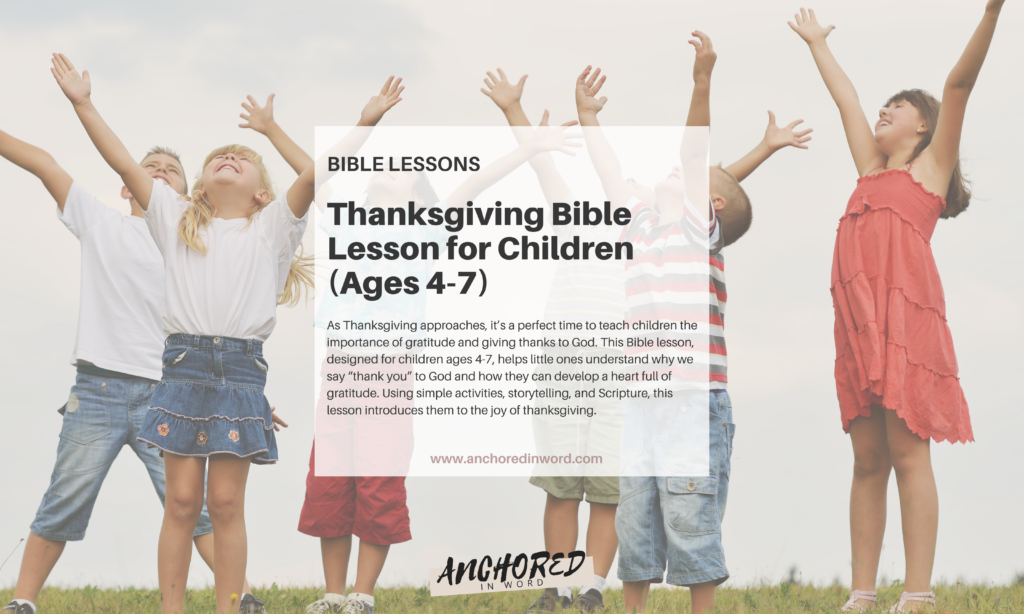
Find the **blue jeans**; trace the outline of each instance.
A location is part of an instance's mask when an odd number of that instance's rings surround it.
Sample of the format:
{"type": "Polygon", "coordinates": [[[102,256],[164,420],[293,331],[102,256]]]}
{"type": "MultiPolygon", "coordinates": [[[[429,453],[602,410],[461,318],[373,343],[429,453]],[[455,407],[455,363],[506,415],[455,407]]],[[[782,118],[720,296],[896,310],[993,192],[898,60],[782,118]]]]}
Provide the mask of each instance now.
{"type": "Polygon", "coordinates": [[[709,475],[668,477],[620,477],[620,499],[615,521],[619,542],[618,578],[623,581],[644,581],[661,582],[667,569],[668,584],[686,586],[707,582],[723,583],[729,577],[721,537],[721,523],[725,512],[731,469],[732,444],[735,428],[733,423],[731,402],[726,390],[712,390],[709,396],[709,475]]]}
{"type": "MultiPolygon", "coordinates": [[[[162,505],[165,498],[165,474],[163,461],[156,450],[137,440],[156,382],[142,378],[102,377],[79,372],[69,400],[60,411],[64,416],[56,460],[50,483],[31,526],[31,533],[52,541],[78,541],[84,538],[95,502],[109,468],[124,446],[130,446],[146,467],[162,505]]],[[[199,536],[213,531],[205,504],[194,534],[199,536]]]]}

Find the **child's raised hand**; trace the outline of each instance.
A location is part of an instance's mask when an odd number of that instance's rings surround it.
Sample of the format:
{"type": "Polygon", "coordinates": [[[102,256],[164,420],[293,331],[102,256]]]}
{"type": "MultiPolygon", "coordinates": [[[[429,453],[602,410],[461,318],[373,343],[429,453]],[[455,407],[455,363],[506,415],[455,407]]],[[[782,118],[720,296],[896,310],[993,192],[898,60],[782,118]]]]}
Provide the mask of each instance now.
{"type": "MultiPolygon", "coordinates": [[[[538,124],[538,132],[540,127],[549,127],[549,111],[545,109],[542,118],[538,124]]],[[[578,120],[571,120],[560,125],[563,127],[569,127],[579,124],[578,120]]]]}
{"type": "Polygon", "coordinates": [[[787,22],[790,27],[809,45],[818,42],[823,42],[828,35],[835,27],[834,25],[823,27],[817,21],[813,9],[809,10],[801,8],[799,14],[795,14],[795,22],[787,22]]]}
{"type": "Polygon", "coordinates": [[[577,80],[575,94],[578,113],[582,114],[587,113],[596,114],[600,112],[607,101],[607,97],[596,98],[606,79],[606,76],[600,76],[601,69],[599,68],[591,74],[592,67],[588,65],[585,70],[581,73],[577,80]]]}
{"type": "Polygon", "coordinates": [[[557,151],[575,157],[575,153],[568,148],[578,148],[582,146],[579,140],[583,136],[579,134],[566,134],[566,129],[579,123],[574,119],[554,128],[549,125],[549,113],[546,109],[534,135],[534,144],[538,151],[557,151]]]}
{"type": "Polygon", "coordinates": [[[239,124],[239,128],[249,128],[265,135],[269,126],[273,124],[274,120],[273,115],[273,100],[276,94],[270,94],[265,105],[262,108],[251,95],[247,96],[248,101],[240,104],[246,112],[239,116],[247,122],[239,124]]]}
{"type": "Polygon", "coordinates": [[[488,71],[487,76],[484,81],[487,88],[481,88],[481,92],[490,98],[502,111],[506,111],[514,104],[518,103],[521,99],[524,83],[529,75],[523,75],[518,82],[514,85],[509,81],[501,68],[496,69],[501,78],[496,78],[494,74],[488,71]]]}
{"type": "MultiPolygon", "coordinates": [[[[578,120],[574,120],[568,121],[555,128],[550,127],[549,120],[549,111],[545,109],[542,118],[538,124],[538,128],[535,132],[535,138],[542,140],[546,140],[556,131],[560,131],[564,132],[565,128],[577,125],[579,124],[578,120]]],[[[578,135],[566,135],[570,139],[578,138],[578,135]]],[[[574,147],[580,147],[577,143],[576,145],[568,145],[574,147]]]]}
{"type": "Polygon", "coordinates": [[[395,79],[392,75],[385,83],[378,95],[371,97],[361,112],[360,117],[359,125],[366,126],[374,126],[378,123],[385,113],[403,99],[399,96],[405,88],[401,86],[402,78],[395,79]]]}
{"type": "Polygon", "coordinates": [[[776,151],[786,146],[791,146],[804,149],[809,148],[804,144],[813,137],[805,136],[811,133],[814,129],[808,129],[797,132],[794,131],[795,127],[802,123],[804,120],[795,120],[783,128],[779,128],[776,124],[776,120],[773,112],[769,110],[769,121],[764,138],[764,142],[772,152],[776,151]]]}
{"type": "Polygon", "coordinates": [[[51,72],[67,98],[75,105],[81,104],[89,99],[91,94],[91,83],[87,69],[80,75],[68,58],[62,54],[54,53],[51,59],[53,66],[51,72]]]}
{"type": "Polygon", "coordinates": [[[991,12],[997,12],[1001,10],[1004,0],[989,0],[986,5],[986,11],[991,12]]]}
{"type": "Polygon", "coordinates": [[[687,41],[696,49],[696,54],[694,62],[693,77],[695,82],[706,81],[710,81],[712,70],[717,58],[710,39],[707,35],[699,31],[695,31],[690,34],[697,38],[687,41]]]}

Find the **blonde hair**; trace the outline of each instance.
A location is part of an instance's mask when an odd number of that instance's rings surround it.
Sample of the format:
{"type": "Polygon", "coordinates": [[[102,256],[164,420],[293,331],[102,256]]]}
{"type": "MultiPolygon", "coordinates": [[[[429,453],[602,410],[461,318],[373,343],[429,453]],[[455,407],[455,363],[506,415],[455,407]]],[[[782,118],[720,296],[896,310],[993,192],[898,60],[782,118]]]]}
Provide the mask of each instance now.
{"type": "Polygon", "coordinates": [[[154,155],[166,155],[176,160],[182,172],[181,178],[183,183],[182,194],[188,194],[188,187],[187,178],[184,173],[184,168],[179,156],[175,151],[169,148],[161,146],[153,146],[144,156],[139,163],[141,166],[150,157],[154,155]]]}
{"type": "MultiPolygon", "coordinates": [[[[191,204],[182,215],[178,227],[178,234],[187,247],[205,255],[207,251],[207,247],[201,236],[200,231],[211,224],[215,213],[213,205],[207,200],[205,192],[204,171],[215,157],[229,153],[247,158],[258,170],[260,178],[260,189],[266,190],[269,195],[268,202],[272,202],[276,197],[270,176],[259,154],[253,150],[242,145],[233,144],[217,148],[207,156],[198,174],[189,199],[191,204]]],[[[298,253],[293,257],[286,280],[284,290],[278,297],[278,304],[293,306],[298,303],[304,286],[309,288],[313,287],[313,257],[304,255],[300,244],[298,253]]],[[[266,205],[256,201],[248,217],[249,223],[266,205]]]]}

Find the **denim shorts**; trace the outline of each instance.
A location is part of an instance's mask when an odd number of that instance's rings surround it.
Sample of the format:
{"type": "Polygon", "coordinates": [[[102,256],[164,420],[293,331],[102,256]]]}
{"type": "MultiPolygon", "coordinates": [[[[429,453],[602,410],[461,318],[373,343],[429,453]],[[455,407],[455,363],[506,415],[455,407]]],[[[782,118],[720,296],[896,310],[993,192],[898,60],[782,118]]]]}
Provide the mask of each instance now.
{"type": "MultiPolygon", "coordinates": [[[[99,492],[111,465],[124,446],[129,446],[146,467],[161,504],[165,497],[165,474],[163,461],[155,450],[137,440],[145,418],[151,395],[157,383],[148,379],[132,377],[106,377],[79,372],[67,404],[61,408],[63,423],[51,480],[30,529],[36,535],[52,541],[77,541],[83,539],[99,492]]],[[[205,504],[193,535],[197,537],[213,531],[205,504]]],[[[126,513],[133,513],[130,501],[123,506],[126,513]]]]}
{"type": "Polygon", "coordinates": [[[177,334],[168,337],[163,354],[163,370],[161,382],[155,387],[139,440],[166,452],[182,456],[207,457],[213,454],[230,454],[249,459],[258,464],[271,464],[279,460],[270,406],[264,394],[268,366],[262,354],[262,341],[224,337],[177,334]]]}
{"type": "Polygon", "coordinates": [[[729,577],[721,539],[721,523],[724,516],[728,492],[733,437],[735,430],[730,399],[726,390],[712,390],[709,399],[709,475],[668,477],[620,477],[620,499],[615,522],[619,540],[618,576],[620,580],[661,582],[664,577],[669,584],[687,586],[707,582],[722,583],[729,577]]]}

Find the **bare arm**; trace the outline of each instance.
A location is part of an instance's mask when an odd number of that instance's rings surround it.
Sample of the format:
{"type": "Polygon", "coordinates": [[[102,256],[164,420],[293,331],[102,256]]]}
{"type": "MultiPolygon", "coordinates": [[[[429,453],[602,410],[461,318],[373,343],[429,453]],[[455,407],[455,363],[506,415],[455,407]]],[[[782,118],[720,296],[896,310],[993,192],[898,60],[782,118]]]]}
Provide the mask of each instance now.
{"type": "Polygon", "coordinates": [[[769,110],[769,123],[762,141],[743,157],[726,168],[727,172],[734,176],[738,181],[742,181],[747,177],[762,163],[777,151],[786,146],[791,146],[807,150],[805,143],[813,138],[807,135],[814,130],[810,129],[796,132],[793,130],[804,120],[795,120],[784,128],[779,128],[776,124],[775,115],[769,110]]]}
{"type": "Polygon", "coordinates": [[[693,71],[694,88],[691,97],[691,101],[687,117],[686,126],[710,126],[711,122],[710,105],[710,85],[713,68],[717,58],[709,37],[700,31],[694,31],[691,35],[697,39],[688,41],[694,47],[696,52],[693,71]]]}
{"type": "Polygon", "coordinates": [[[56,202],[62,212],[73,181],[70,175],[60,167],[51,155],[45,151],[0,131],[0,155],[11,162],[38,177],[56,202]]]}
{"type": "Polygon", "coordinates": [[[329,159],[345,157],[356,154],[369,137],[373,128],[382,118],[386,112],[402,100],[400,96],[405,87],[401,86],[402,78],[396,80],[393,76],[388,78],[378,95],[372,96],[361,112],[360,118],[356,125],[346,136],[315,162],[315,179],[314,194],[336,173],[329,168],[329,159]]]}
{"type": "Polygon", "coordinates": [[[287,193],[287,203],[292,212],[297,218],[301,218],[306,215],[313,201],[314,197],[315,166],[311,164],[303,171],[289,189],[287,193]]]}
{"type": "Polygon", "coordinates": [[[937,174],[944,178],[940,183],[946,185],[952,174],[959,155],[959,148],[964,117],[968,99],[977,79],[986,56],[995,30],[1003,0],[990,0],[986,7],[984,16],[967,45],[962,55],[950,73],[945,83],[942,102],[931,142],[922,155],[932,157],[937,174]]]}
{"type": "Polygon", "coordinates": [[[835,26],[822,27],[818,24],[813,10],[807,11],[801,8],[801,13],[795,16],[796,23],[788,22],[790,27],[799,34],[808,45],[820,73],[839,110],[850,149],[859,175],[863,176],[872,170],[886,164],[886,158],[875,142],[871,127],[860,105],[855,88],[832,54],[826,43],[826,38],[835,26]]]}
{"type": "Polygon", "coordinates": [[[705,209],[700,203],[708,201],[710,178],[708,164],[710,126],[711,122],[710,103],[710,91],[711,77],[717,57],[710,39],[704,32],[694,31],[691,35],[697,38],[688,41],[695,49],[693,75],[694,85],[686,125],[680,147],[680,158],[683,170],[684,188],[687,198],[704,212],[706,218],[710,220],[712,213],[709,203],[705,209]]]}
{"type": "MultiPolygon", "coordinates": [[[[532,137],[531,125],[520,104],[520,100],[527,75],[523,76],[515,86],[510,83],[502,69],[497,68],[500,78],[489,72],[485,82],[487,89],[481,88],[482,92],[490,98],[502,110],[520,145],[532,137]]],[[[571,192],[558,171],[550,154],[544,151],[530,158],[529,162],[537,177],[548,204],[564,200],[571,192]]],[[[549,113],[545,110],[540,126],[544,127],[548,126],[549,113]]],[[[562,125],[567,127],[579,123],[573,120],[562,125]]]]}
{"type": "Polygon", "coordinates": [[[123,144],[98,113],[91,100],[91,82],[87,70],[81,76],[67,57],[62,54],[54,54],[52,61],[53,67],[51,71],[62,90],[72,103],[77,114],[91,140],[103,158],[121,178],[143,210],[148,208],[152,190],[153,178],[132,157],[123,144]]]}
{"type": "MultiPolygon", "coordinates": [[[[541,152],[530,158],[529,162],[537,177],[546,201],[550,204],[557,202],[562,202],[571,195],[571,190],[558,170],[552,157],[549,152],[541,152]]],[[[521,117],[508,117],[518,141],[521,145],[531,138],[537,138],[544,140],[552,131],[577,125],[579,121],[573,120],[562,124],[558,127],[552,128],[549,123],[549,112],[545,110],[535,131],[530,128],[529,122],[520,107],[519,112],[521,117]]]]}
{"type": "Polygon", "coordinates": [[[241,103],[245,111],[239,116],[247,122],[238,125],[242,128],[250,128],[266,136],[275,148],[296,173],[300,174],[313,163],[313,159],[307,154],[287,135],[273,117],[273,101],[276,94],[270,94],[265,105],[261,107],[252,96],[247,96],[248,102],[241,103]]]}
{"type": "Polygon", "coordinates": [[[596,98],[607,77],[601,77],[599,68],[591,74],[592,67],[588,66],[577,79],[575,95],[580,124],[583,128],[584,135],[589,155],[604,189],[605,193],[613,208],[624,206],[635,194],[623,177],[621,165],[611,146],[600,127],[597,116],[607,101],[607,97],[596,98]]]}
{"type": "Polygon", "coordinates": [[[513,171],[538,153],[556,150],[569,155],[576,155],[569,148],[581,147],[579,143],[575,142],[578,136],[566,135],[563,128],[558,128],[548,133],[535,135],[508,154],[469,176],[449,197],[447,202],[449,207],[465,206],[466,202],[474,199],[482,192],[513,171]]]}

